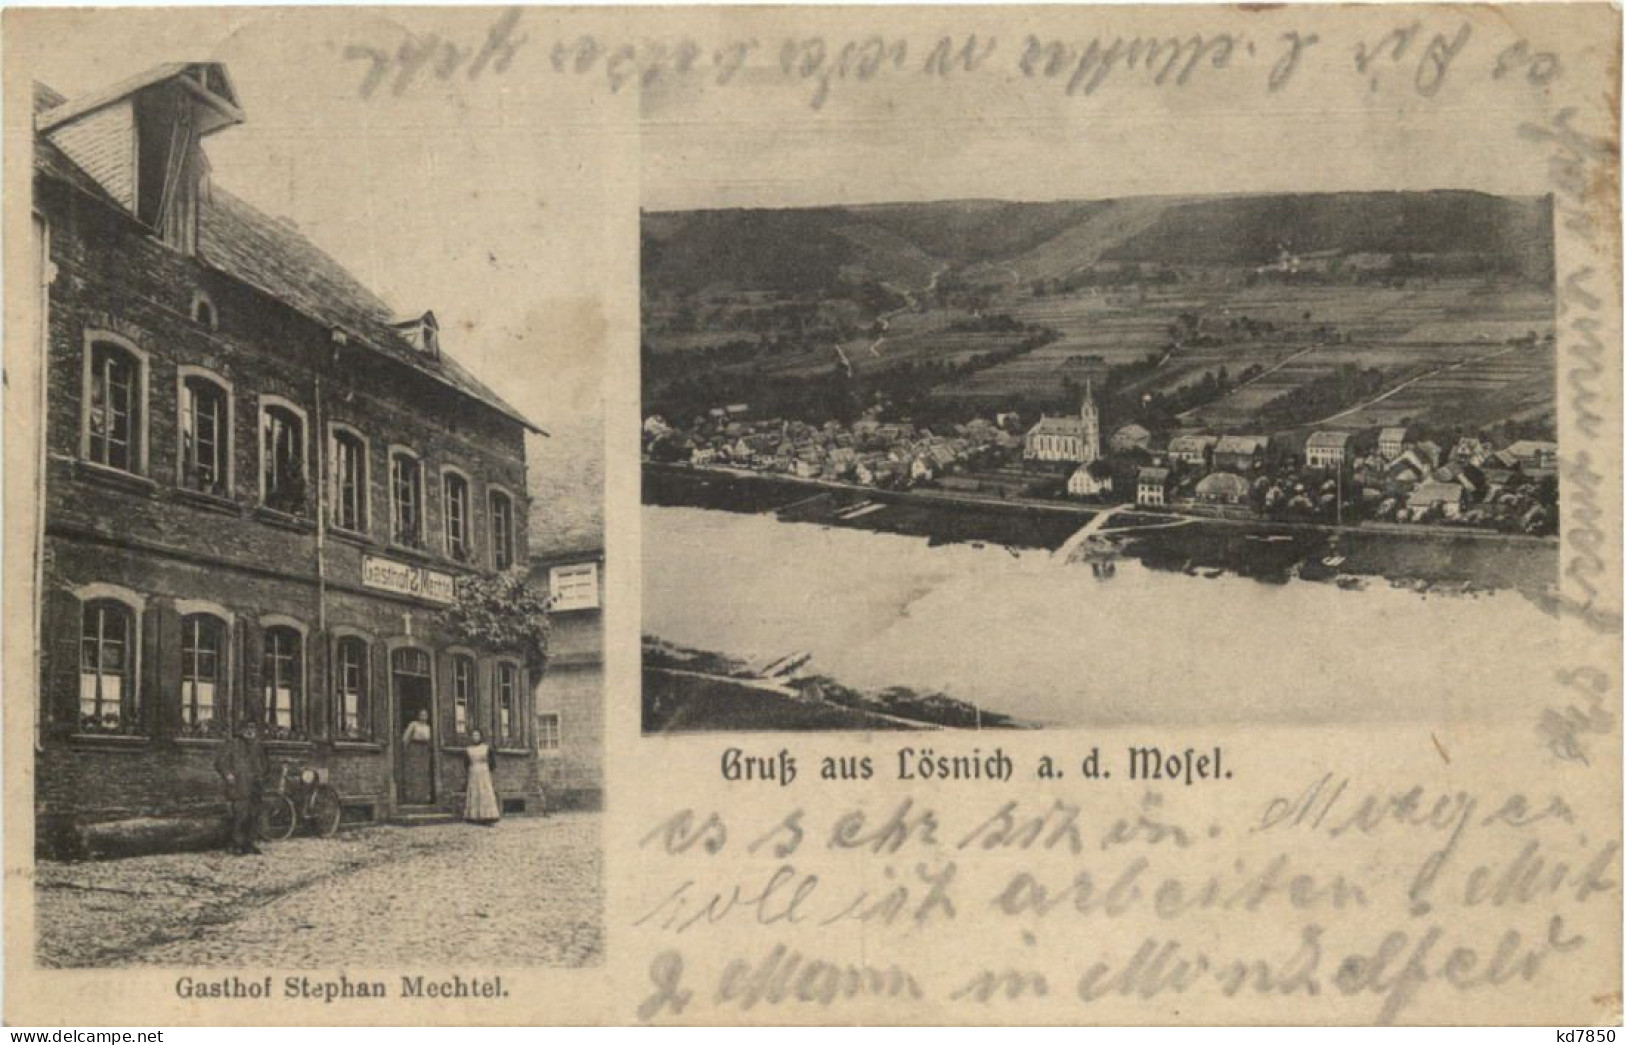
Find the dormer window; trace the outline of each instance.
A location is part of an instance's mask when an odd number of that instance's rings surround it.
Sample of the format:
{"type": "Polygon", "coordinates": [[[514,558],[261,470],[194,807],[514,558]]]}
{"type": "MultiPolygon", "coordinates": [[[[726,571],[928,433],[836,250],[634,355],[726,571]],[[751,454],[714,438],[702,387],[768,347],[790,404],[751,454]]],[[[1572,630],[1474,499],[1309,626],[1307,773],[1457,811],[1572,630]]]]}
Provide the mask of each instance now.
{"type": "Polygon", "coordinates": [[[200,145],[204,137],[244,119],[228,76],[220,63],[198,63],[182,66],[162,64],[105,90],[73,99],[40,114],[36,127],[95,179],[106,192],[170,246],[188,253],[196,252],[199,199],[207,177],[207,163],[200,145]]]}
{"type": "Polygon", "coordinates": [[[432,358],[438,358],[440,350],[438,323],[432,311],[408,320],[393,324],[403,339],[416,350],[432,358]]]}

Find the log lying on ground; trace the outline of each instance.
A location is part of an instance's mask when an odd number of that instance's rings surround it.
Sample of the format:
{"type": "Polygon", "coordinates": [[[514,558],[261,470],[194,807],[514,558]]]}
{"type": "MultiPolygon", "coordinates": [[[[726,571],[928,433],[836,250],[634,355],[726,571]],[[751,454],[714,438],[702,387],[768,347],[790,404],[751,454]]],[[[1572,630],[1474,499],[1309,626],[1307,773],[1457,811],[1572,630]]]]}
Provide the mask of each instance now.
{"type": "Polygon", "coordinates": [[[219,848],[227,842],[230,833],[224,815],[195,814],[183,816],[135,818],[78,825],[74,833],[77,837],[79,856],[92,859],[112,859],[135,856],[219,848]]]}

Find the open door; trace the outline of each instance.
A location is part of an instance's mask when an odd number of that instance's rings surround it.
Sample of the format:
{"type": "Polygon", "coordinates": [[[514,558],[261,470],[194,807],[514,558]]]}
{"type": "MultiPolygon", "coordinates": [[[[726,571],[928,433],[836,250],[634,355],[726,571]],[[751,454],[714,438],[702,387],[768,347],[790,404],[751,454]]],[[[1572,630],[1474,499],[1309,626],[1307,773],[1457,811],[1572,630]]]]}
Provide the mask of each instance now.
{"type": "Polygon", "coordinates": [[[433,760],[435,748],[432,680],[429,655],[420,649],[397,649],[392,656],[392,684],[397,715],[395,738],[398,746],[397,801],[402,806],[430,805],[434,802],[433,760]]]}

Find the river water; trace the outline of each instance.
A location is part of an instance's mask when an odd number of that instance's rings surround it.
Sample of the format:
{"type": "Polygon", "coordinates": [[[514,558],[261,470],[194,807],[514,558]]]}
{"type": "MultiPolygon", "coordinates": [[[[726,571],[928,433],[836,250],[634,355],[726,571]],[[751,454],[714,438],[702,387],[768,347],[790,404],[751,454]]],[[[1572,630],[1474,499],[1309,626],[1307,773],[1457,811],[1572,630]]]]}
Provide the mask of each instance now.
{"type": "Polygon", "coordinates": [[[1271,585],[1228,573],[1214,577],[1151,569],[1126,556],[1105,579],[1083,562],[1064,562],[1045,549],[1013,550],[995,544],[932,544],[923,538],[705,509],[644,506],[643,631],[680,646],[716,652],[761,665],[790,653],[811,653],[807,669],[865,691],[896,685],[941,692],[1029,722],[1056,725],[1338,724],[1360,722],[1534,721],[1560,661],[1559,630],[1554,620],[1517,591],[1427,596],[1376,580],[1357,591],[1303,580],[1271,585]]]}

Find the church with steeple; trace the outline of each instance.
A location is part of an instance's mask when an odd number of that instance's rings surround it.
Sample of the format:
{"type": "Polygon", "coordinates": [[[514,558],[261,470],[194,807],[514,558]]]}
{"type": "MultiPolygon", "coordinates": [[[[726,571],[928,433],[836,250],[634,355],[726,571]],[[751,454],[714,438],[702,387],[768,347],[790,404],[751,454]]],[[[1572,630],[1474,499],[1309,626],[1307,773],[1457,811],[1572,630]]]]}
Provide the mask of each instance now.
{"type": "Polygon", "coordinates": [[[1024,456],[1031,460],[1087,464],[1100,458],[1099,415],[1092,393],[1092,381],[1086,378],[1079,415],[1075,416],[1043,416],[1026,435],[1024,456]]]}

